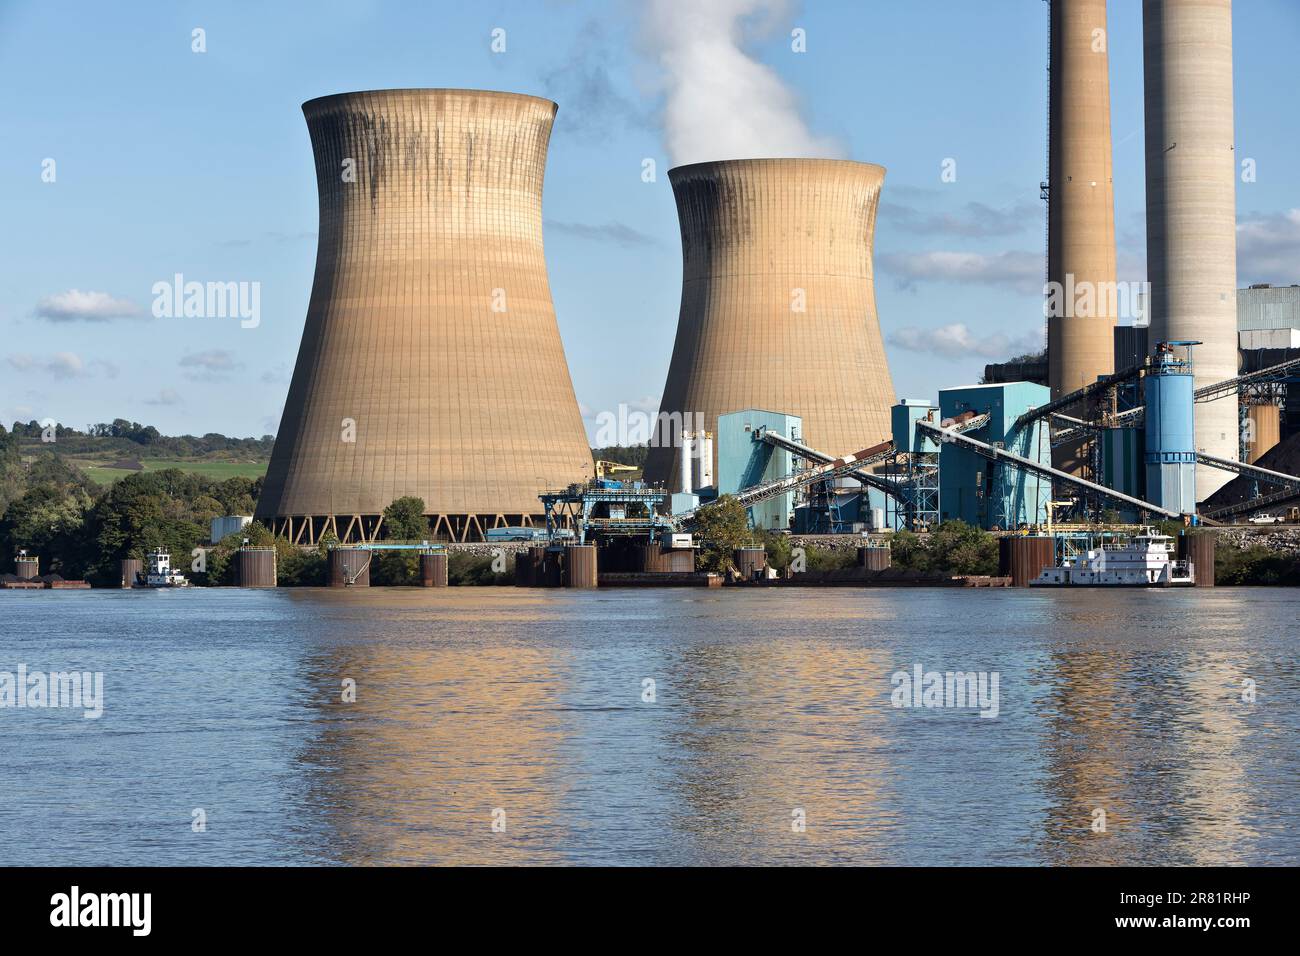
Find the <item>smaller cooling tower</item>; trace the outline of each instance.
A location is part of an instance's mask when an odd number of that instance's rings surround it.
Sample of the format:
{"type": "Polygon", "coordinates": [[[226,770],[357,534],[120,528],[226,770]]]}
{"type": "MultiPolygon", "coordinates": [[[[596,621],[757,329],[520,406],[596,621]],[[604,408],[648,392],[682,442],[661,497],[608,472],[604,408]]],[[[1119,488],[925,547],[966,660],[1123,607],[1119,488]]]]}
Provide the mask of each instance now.
{"type": "Polygon", "coordinates": [[[677,334],[656,430],[645,467],[648,481],[670,484],[681,474],[682,433],[717,432],[719,416],[747,409],[765,409],[802,418],[806,444],[831,455],[845,454],[883,440],[889,433],[894,392],[876,313],[872,253],[874,226],[885,170],[877,165],[825,159],[759,159],[708,162],[670,170],[682,233],[683,285],[677,334]]]}

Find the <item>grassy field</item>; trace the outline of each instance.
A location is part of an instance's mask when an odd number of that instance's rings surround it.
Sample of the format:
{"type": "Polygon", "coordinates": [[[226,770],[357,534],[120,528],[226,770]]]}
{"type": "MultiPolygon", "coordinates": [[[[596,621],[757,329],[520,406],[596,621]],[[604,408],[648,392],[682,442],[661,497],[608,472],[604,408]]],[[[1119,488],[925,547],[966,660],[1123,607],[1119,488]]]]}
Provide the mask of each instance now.
{"type": "MultiPolygon", "coordinates": [[[[268,462],[173,459],[141,459],[144,471],[157,471],[173,468],[210,477],[219,480],[240,476],[255,478],[265,474],[268,462]]],[[[110,484],[133,473],[131,469],[111,468],[103,460],[69,459],[94,481],[102,485],[110,484]]]]}

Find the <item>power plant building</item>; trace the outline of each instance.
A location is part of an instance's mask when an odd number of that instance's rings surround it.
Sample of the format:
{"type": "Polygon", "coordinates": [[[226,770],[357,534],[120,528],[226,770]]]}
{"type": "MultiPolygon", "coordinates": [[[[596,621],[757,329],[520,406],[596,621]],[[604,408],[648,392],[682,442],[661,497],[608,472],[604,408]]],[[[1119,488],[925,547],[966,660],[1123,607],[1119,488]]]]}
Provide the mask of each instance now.
{"type": "Polygon", "coordinates": [[[801,419],[807,445],[830,455],[845,454],[888,437],[894,393],[876,313],[872,256],[874,227],[885,170],[877,165],[825,159],[757,159],[710,162],[675,168],[669,172],[679,213],[683,250],[683,289],[675,345],[660,410],[660,423],[646,463],[646,479],[671,485],[679,471],[681,430],[718,432],[718,416],[747,409],[774,409],[801,419]]]}
{"type": "Polygon", "coordinates": [[[538,493],[591,477],[592,459],[558,331],[543,252],[542,189],[548,143],[557,107],[546,99],[498,92],[414,89],[347,93],[311,100],[303,105],[315,158],[321,214],[316,270],[300,349],[257,517],[292,540],[306,543],[331,533],[343,541],[373,540],[384,508],[399,496],[422,497],[436,538],[475,539],[491,526],[529,524],[541,513],[538,493]]]}
{"type": "MultiPolygon", "coordinates": [[[[1234,151],[1231,0],[1143,0],[1146,147],[1148,276],[1151,285],[1150,341],[1197,341],[1194,382],[1197,388],[1233,378],[1238,374],[1235,195],[1237,158],[1234,151]]],[[[1196,406],[1196,451],[1223,459],[1239,459],[1238,403],[1229,396],[1196,406]]],[[[1230,472],[1198,465],[1196,477],[1196,494],[1205,499],[1233,477],[1230,472]]]]}
{"type": "MultiPolygon", "coordinates": [[[[983,528],[1015,529],[1023,525],[1036,525],[1046,522],[1052,488],[1050,479],[1008,462],[994,463],[972,449],[955,442],[943,442],[940,447],[940,475],[939,502],[940,520],[958,519],[983,528]]],[[[1050,401],[1050,389],[1027,381],[951,388],[939,390],[939,414],[944,422],[969,412],[990,417],[988,423],[976,434],[979,439],[1042,465],[1051,466],[1051,450],[1047,423],[1041,418],[1019,427],[1017,420],[1027,412],[1050,401]]]]}
{"type": "MultiPolygon", "coordinates": [[[[795,442],[800,442],[802,437],[802,422],[798,417],[760,409],[745,409],[720,416],[718,426],[718,471],[717,494],[733,495],[749,487],[785,477],[793,473],[797,467],[793,454],[789,451],[754,439],[755,433],[764,430],[777,433],[795,442]]],[[[789,529],[795,505],[795,492],[788,492],[752,505],[749,509],[751,524],[757,528],[784,530],[789,529]]]]}

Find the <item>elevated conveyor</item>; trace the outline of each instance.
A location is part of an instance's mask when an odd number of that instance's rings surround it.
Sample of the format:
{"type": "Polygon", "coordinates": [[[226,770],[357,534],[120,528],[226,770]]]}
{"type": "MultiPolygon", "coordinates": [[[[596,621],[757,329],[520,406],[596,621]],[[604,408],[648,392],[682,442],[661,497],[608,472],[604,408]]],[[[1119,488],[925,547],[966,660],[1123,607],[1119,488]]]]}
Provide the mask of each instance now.
{"type": "MultiPolygon", "coordinates": [[[[1300,373],[1300,358],[1295,358],[1252,372],[1199,388],[1194,393],[1194,400],[1197,404],[1217,400],[1234,395],[1251,386],[1281,381],[1300,373]]],[[[1112,427],[1132,427],[1140,425],[1144,420],[1146,407],[1140,406],[1115,415],[1107,424],[1096,422],[1081,423],[1070,428],[1056,432],[1053,436],[1054,443],[1064,442],[1083,435],[1083,431],[1112,427]]],[[[1028,413],[1037,416],[1046,409],[1049,415],[1054,411],[1049,405],[1028,413]]],[[[1086,389],[1074,394],[1078,396],[1086,389]]]]}
{"type": "Polygon", "coordinates": [[[1182,518],[1181,514],[1121,493],[1102,485],[1094,483],[1009,451],[988,444],[954,429],[947,429],[919,419],[916,426],[931,433],[941,442],[953,442],[970,448],[990,460],[1008,462],[1027,471],[1061,481],[1087,490],[1101,496],[1141,510],[1173,519],[1182,518]]]}
{"type": "MultiPolygon", "coordinates": [[[[818,463],[816,467],[746,488],[732,496],[743,505],[747,507],[810,484],[850,475],[858,476],[858,469],[887,458],[893,451],[893,441],[885,441],[851,455],[833,458],[811,450],[774,433],[765,431],[759,438],[778,447],[786,448],[818,463]]],[[[699,511],[710,507],[712,502],[674,516],[675,519],[688,520],[699,511]]],[[[873,475],[866,477],[892,486],[893,482],[885,482],[873,475]]]]}

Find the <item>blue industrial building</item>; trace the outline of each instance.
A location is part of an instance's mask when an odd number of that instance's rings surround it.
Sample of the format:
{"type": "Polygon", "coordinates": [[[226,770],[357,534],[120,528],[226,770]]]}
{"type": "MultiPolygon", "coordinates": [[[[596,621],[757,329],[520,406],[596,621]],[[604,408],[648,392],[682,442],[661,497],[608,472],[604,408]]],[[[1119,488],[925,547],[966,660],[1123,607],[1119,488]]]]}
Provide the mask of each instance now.
{"type": "Polygon", "coordinates": [[[923,419],[938,425],[937,407],[927,399],[900,399],[898,403],[891,408],[891,423],[892,437],[897,453],[918,454],[930,454],[939,452],[938,445],[932,436],[917,429],[914,423],[923,419]]]}
{"type": "MultiPolygon", "coordinates": [[[[996,464],[969,447],[943,442],[940,452],[939,520],[959,519],[979,527],[1009,529],[1046,522],[1051,495],[1051,481],[1006,462],[996,464]]],[[[1049,388],[1026,381],[942,389],[939,393],[939,412],[941,420],[953,419],[965,412],[989,416],[988,424],[971,436],[1049,467],[1052,459],[1047,422],[1041,418],[1017,429],[1016,422],[1021,415],[1052,400],[1049,388]]]]}
{"type": "MultiPolygon", "coordinates": [[[[763,482],[789,476],[795,469],[794,457],[790,452],[753,439],[754,431],[765,429],[778,433],[794,441],[802,439],[802,419],[797,416],[757,409],[747,409],[719,416],[717,434],[718,465],[716,483],[717,495],[733,494],[763,482]]],[[[755,528],[782,530],[790,529],[794,508],[794,492],[789,492],[756,504],[750,508],[751,522],[755,528]]]]}

